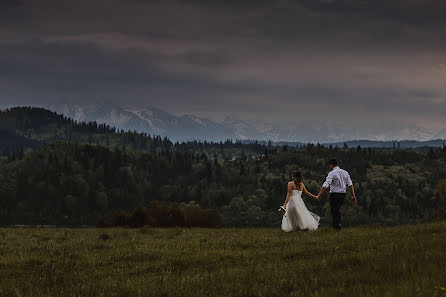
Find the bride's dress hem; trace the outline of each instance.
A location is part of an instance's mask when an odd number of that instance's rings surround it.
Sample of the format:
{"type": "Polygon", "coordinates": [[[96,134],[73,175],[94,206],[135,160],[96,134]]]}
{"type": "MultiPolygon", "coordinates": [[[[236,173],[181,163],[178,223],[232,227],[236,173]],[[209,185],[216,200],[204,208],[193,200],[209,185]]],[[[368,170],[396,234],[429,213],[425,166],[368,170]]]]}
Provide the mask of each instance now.
{"type": "Polygon", "coordinates": [[[290,199],[286,208],[286,211],[282,219],[282,225],[281,227],[283,231],[288,232],[304,230],[308,230],[313,231],[318,229],[320,218],[319,216],[309,211],[301,197],[303,191],[293,190],[292,195],[290,199]]]}

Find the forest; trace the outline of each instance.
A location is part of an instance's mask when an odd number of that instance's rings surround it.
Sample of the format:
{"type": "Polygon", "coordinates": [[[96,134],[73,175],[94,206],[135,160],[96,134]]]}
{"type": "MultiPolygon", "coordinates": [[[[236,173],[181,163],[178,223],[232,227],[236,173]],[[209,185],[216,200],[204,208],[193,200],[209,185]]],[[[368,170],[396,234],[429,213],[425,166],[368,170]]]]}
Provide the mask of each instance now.
{"type": "MultiPolygon", "coordinates": [[[[95,123],[79,123],[46,110],[34,108],[16,108],[0,112],[0,225],[27,224],[44,224],[70,226],[115,225],[131,225],[222,227],[279,227],[281,218],[276,210],[285,200],[286,186],[294,170],[301,170],[306,188],[316,194],[329,171],[327,163],[330,158],[337,158],[341,167],[349,171],[354,183],[358,200],[357,205],[347,202],[343,207],[343,225],[350,226],[368,224],[389,225],[424,222],[443,217],[446,213],[446,148],[426,148],[421,150],[335,147],[309,144],[297,147],[227,141],[218,143],[198,142],[173,143],[166,138],[128,131],[119,131],[108,126],[95,123]]],[[[304,198],[308,208],[322,217],[321,224],[330,224],[329,202],[326,193],[319,203],[308,197],[304,198]]]]}

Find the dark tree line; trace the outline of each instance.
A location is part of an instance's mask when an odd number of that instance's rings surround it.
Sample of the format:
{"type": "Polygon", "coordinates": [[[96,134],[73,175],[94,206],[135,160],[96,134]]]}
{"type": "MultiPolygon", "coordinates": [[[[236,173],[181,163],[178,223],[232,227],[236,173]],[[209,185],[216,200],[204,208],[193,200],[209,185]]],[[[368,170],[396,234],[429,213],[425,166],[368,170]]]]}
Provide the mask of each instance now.
{"type": "Polygon", "coordinates": [[[239,141],[228,140],[224,142],[193,141],[178,143],[173,143],[166,137],[133,131],[120,130],[105,124],[99,124],[95,122],[78,122],[59,114],[41,108],[29,107],[17,107],[0,111],[0,157],[12,159],[23,152],[38,146],[56,142],[82,143],[105,146],[109,148],[130,151],[144,151],[148,152],[173,151],[185,153],[198,154],[204,153],[224,160],[247,153],[260,154],[264,151],[266,146],[257,143],[243,144],[239,141]]]}
{"type": "Polygon", "coordinates": [[[122,226],[127,227],[141,227],[145,226],[156,227],[196,227],[219,228],[224,226],[223,219],[220,213],[215,209],[203,209],[194,203],[183,204],[174,203],[169,206],[153,201],[147,207],[139,206],[130,213],[123,211],[120,212],[109,220],[102,218],[98,221],[97,226],[100,227],[122,226]]]}
{"type": "MultiPolygon", "coordinates": [[[[355,184],[359,201],[356,205],[347,203],[344,210],[346,225],[377,223],[392,224],[426,221],[436,217],[444,202],[444,188],[442,181],[446,178],[445,149],[435,149],[428,155],[402,150],[384,151],[328,148],[310,145],[304,148],[278,147],[267,148],[261,155],[244,155],[230,160],[222,161],[203,153],[199,154],[184,153],[176,151],[134,152],[123,150],[112,150],[104,146],[63,143],[55,143],[40,147],[13,160],[2,162],[0,166],[0,193],[1,201],[0,224],[39,224],[92,225],[102,217],[109,221],[121,211],[130,213],[138,206],[146,207],[157,200],[168,208],[171,204],[188,205],[192,201],[204,209],[217,209],[223,216],[226,226],[277,226],[281,218],[274,210],[283,202],[291,172],[297,169],[302,171],[307,188],[316,194],[327,173],[327,158],[336,156],[342,167],[349,171],[355,184]]],[[[327,197],[319,203],[306,199],[309,209],[321,215],[324,222],[328,222],[330,215],[327,197]]]]}
{"type": "MultiPolygon", "coordinates": [[[[415,150],[394,148],[328,147],[310,144],[301,147],[277,146],[228,140],[220,143],[194,141],[174,144],[168,138],[127,131],[119,131],[109,126],[95,123],[79,123],[43,109],[33,108],[15,108],[0,112],[0,224],[53,224],[76,225],[95,224],[101,218],[110,223],[122,210],[131,218],[135,208],[146,207],[155,200],[168,208],[178,203],[183,212],[192,201],[202,209],[217,209],[227,226],[278,226],[281,218],[275,211],[285,198],[286,185],[293,170],[301,170],[307,187],[313,194],[317,192],[327,173],[327,159],[334,157],[339,160],[341,166],[349,171],[353,179],[359,200],[358,205],[346,204],[343,210],[346,224],[394,224],[426,221],[441,215],[445,208],[446,148],[422,148],[415,150]]],[[[323,223],[329,223],[329,201],[325,196],[320,203],[306,200],[309,209],[321,215],[323,223]]]]}

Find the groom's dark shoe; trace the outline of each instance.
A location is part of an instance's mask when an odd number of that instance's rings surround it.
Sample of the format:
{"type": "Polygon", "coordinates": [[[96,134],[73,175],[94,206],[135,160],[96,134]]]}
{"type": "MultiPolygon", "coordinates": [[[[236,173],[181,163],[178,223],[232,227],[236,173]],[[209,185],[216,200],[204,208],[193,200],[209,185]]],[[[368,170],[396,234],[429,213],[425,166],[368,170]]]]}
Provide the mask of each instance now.
{"type": "Polygon", "coordinates": [[[336,231],[340,231],[341,229],[341,223],[335,222],[332,224],[333,229],[336,231]]]}

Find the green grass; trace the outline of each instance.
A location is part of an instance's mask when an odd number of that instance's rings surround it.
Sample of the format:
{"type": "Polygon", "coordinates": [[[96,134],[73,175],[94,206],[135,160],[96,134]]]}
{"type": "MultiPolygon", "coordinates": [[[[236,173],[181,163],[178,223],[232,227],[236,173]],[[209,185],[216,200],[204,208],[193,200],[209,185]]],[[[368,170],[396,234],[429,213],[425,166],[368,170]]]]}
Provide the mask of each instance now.
{"type": "Polygon", "coordinates": [[[383,228],[377,227],[363,227],[346,229],[337,233],[328,228],[322,228],[314,232],[285,233],[277,229],[86,229],[0,229],[0,296],[237,296],[446,296],[446,222],[383,228]]]}

